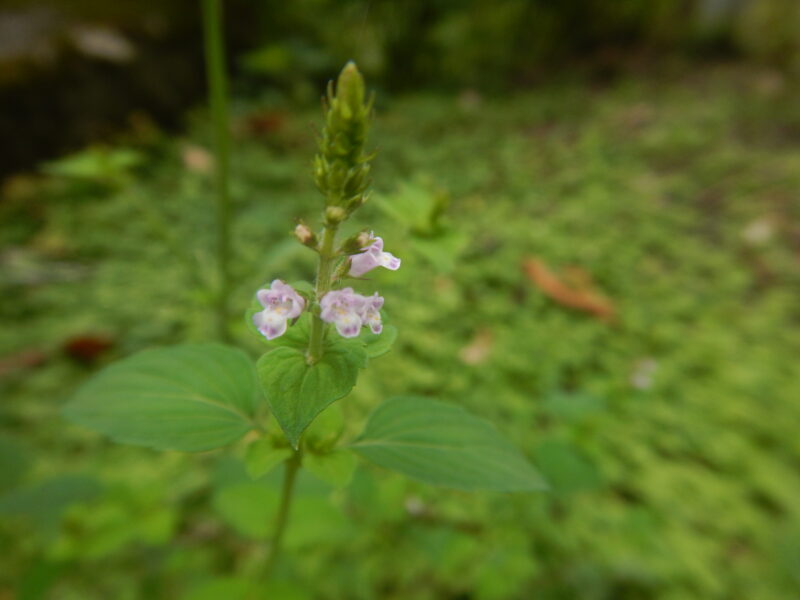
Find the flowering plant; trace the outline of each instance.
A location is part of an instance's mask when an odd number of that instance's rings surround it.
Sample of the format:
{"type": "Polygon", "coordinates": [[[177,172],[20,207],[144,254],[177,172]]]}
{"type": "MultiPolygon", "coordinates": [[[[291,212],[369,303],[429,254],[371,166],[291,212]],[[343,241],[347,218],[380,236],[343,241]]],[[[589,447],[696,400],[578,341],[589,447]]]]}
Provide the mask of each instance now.
{"type": "Polygon", "coordinates": [[[287,521],[296,472],[303,467],[334,485],[346,485],[358,457],[429,483],[468,490],[529,491],[546,487],[534,468],[493,426],[454,405],[423,397],[398,397],[379,404],[355,439],[342,439],[344,428],[329,419],[319,419],[311,436],[309,427],[322,413],[339,408],[333,404],[349,394],[367,363],[388,351],[397,331],[381,322],[384,299],[374,288],[361,295],[352,286],[373,285],[362,278],[379,267],[394,271],[401,267],[401,260],[384,249],[384,240],[365,229],[343,240],[336,239],[340,228],[368,199],[370,156],[364,151],[373,101],[366,99],[363,79],[353,62],[348,64],[327,91],[324,127],[314,165],[314,178],[325,199],[319,233],[301,222],[293,232],[298,241],[319,255],[315,283],[275,280],[255,293],[254,305],[247,314],[248,324],[270,347],[255,363],[241,350],[221,344],[189,344],[146,350],[105,368],[82,387],[64,410],[69,418],[122,442],[164,449],[199,451],[224,447],[247,436],[246,466],[252,477],[259,477],[282,463],[284,472],[282,500],[277,514],[271,554],[274,560],[287,521]],[[267,410],[275,420],[264,418],[267,410]]]}

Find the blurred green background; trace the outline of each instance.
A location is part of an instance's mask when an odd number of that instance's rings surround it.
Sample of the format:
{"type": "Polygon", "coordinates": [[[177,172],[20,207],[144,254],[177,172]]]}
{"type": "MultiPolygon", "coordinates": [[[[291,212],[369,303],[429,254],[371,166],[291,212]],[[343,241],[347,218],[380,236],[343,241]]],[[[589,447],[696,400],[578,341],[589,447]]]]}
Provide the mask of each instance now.
{"type": "Polygon", "coordinates": [[[118,446],[61,419],[58,409],[82,381],[102,366],[148,346],[213,339],[214,239],[211,132],[206,106],[199,5],[188,0],[126,2],[6,0],[0,8],[0,319],[0,600],[243,599],[253,592],[275,599],[787,600],[800,597],[800,402],[800,4],[794,0],[584,0],[228,1],[226,10],[232,102],[235,289],[231,301],[236,342],[256,356],[262,348],[240,316],[265,280],[311,278],[314,256],[290,238],[293,218],[315,221],[322,202],[310,178],[321,91],[347,59],[354,58],[376,92],[374,197],[351,227],[373,227],[404,262],[401,271],[374,277],[401,337],[390,354],[375,361],[343,405],[354,433],[380,399],[409,392],[456,402],[493,421],[532,459],[553,485],[548,495],[470,494],[431,488],[372,467],[360,468],[351,487],[337,491],[307,475],[301,479],[284,559],[270,584],[256,583],[275,506],[280,472],[251,482],[240,461],[243,450],[189,455],[118,446]]]}

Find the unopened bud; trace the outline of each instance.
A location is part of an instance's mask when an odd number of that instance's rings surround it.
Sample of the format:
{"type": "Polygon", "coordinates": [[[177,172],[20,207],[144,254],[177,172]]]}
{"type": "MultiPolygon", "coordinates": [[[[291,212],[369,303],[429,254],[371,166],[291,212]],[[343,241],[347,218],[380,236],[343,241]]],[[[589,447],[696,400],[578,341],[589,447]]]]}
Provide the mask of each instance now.
{"type": "Polygon", "coordinates": [[[303,223],[299,223],[294,230],[294,235],[299,242],[308,247],[316,248],[317,244],[317,238],[313,231],[308,226],[303,223]]]}
{"type": "Polygon", "coordinates": [[[351,114],[356,113],[361,110],[364,102],[365,91],[364,80],[354,62],[350,60],[341,72],[338,79],[336,89],[336,94],[338,98],[344,101],[345,105],[351,114]]]}
{"type": "Polygon", "coordinates": [[[343,242],[340,251],[345,254],[350,255],[360,252],[372,242],[374,238],[369,231],[364,230],[350,237],[343,242]]]}
{"type": "Polygon", "coordinates": [[[327,206],[325,213],[325,217],[326,223],[333,225],[337,225],[345,219],[347,215],[346,211],[342,207],[336,206],[327,206]]]}

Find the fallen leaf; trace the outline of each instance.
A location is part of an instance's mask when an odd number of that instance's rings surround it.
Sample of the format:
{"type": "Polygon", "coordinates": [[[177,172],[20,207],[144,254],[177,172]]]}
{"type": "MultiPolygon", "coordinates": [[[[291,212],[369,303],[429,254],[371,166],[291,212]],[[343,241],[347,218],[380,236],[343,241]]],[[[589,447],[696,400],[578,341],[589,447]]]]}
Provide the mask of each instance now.
{"type": "Polygon", "coordinates": [[[63,347],[65,352],[72,358],[80,362],[87,364],[93,363],[98,357],[112,346],[113,342],[107,337],[92,335],[85,335],[71,338],[65,342],[63,347]]]}
{"type": "Polygon", "coordinates": [[[283,127],[286,120],[286,116],[284,112],[265,110],[250,115],[245,118],[242,123],[243,128],[246,133],[253,136],[268,136],[279,132],[283,127]]]}
{"type": "Polygon", "coordinates": [[[47,360],[47,356],[44,352],[34,349],[30,349],[12,355],[8,355],[0,358],[0,378],[17,371],[42,365],[47,360]]]}
{"type": "Polygon", "coordinates": [[[465,364],[472,365],[477,365],[485,362],[488,357],[491,350],[493,339],[493,334],[489,329],[484,329],[477,332],[468,345],[463,347],[459,353],[459,357],[465,364]]]}
{"type": "Polygon", "coordinates": [[[210,152],[204,148],[196,145],[188,144],[183,148],[182,155],[182,161],[187,170],[198,173],[206,174],[211,172],[214,166],[214,159],[210,152]]]}
{"type": "Polygon", "coordinates": [[[591,280],[591,276],[584,270],[577,267],[570,267],[563,278],[559,277],[541,260],[534,258],[528,258],[523,261],[523,269],[527,277],[549,297],[564,306],[590,313],[601,319],[609,321],[614,318],[615,311],[611,301],[597,290],[591,280]]]}

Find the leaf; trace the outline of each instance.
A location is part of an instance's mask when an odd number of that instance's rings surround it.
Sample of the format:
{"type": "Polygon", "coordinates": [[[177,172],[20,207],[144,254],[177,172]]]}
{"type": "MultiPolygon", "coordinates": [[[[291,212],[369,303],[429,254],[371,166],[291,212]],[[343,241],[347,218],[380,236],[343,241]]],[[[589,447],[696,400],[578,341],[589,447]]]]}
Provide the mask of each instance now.
{"type": "Polygon", "coordinates": [[[396,327],[392,325],[384,325],[383,330],[380,334],[374,334],[370,332],[362,334],[361,338],[365,346],[366,354],[370,359],[379,357],[387,353],[396,340],[398,335],[398,331],[396,327]]]}
{"type": "Polygon", "coordinates": [[[334,338],[328,338],[322,359],[314,365],[307,365],[304,351],[289,346],[279,347],[262,356],[257,363],[258,376],[273,413],[280,424],[291,444],[296,448],[303,432],[319,413],[332,403],[348,394],[356,382],[359,368],[366,366],[366,353],[360,344],[334,338]]]}
{"type": "Polygon", "coordinates": [[[45,164],[42,169],[46,174],[73,179],[103,182],[112,181],[119,179],[141,164],[144,160],[143,154],[136,150],[125,148],[115,148],[93,147],[45,164]]]}
{"type": "Polygon", "coordinates": [[[306,447],[320,453],[328,452],[332,450],[343,433],[345,425],[345,419],[343,410],[339,404],[332,404],[318,415],[312,423],[306,430],[304,440],[306,447]]]}
{"type": "Polygon", "coordinates": [[[576,448],[570,444],[556,440],[546,440],[539,445],[534,452],[538,464],[551,483],[554,491],[560,494],[569,494],[596,489],[602,486],[604,480],[595,465],[576,448]]]}
{"type": "Polygon", "coordinates": [[[419,397],[401,397],[386,401],[372,413],[362,434],[351,447],[368,460],[380,466],[398,471],[408,476],[428,483],[467,490],[525,491],[542,490],[548,488],[540,475],[530,464],[489,422],[474,416],[457,406],[419,397]]]}
{"type": "Polygon", "coordinates": [[[225,598],[228,600],[246,600],[254,587],[252,582],[245,579],[230,577],[213,577],[196,584],[185,594],[181,596],[181,600],[216,600],[220,598],[225,598]]]}
{"type": "Polygon", "coordinates": [[[563,392],[556,392],[544,399],[542,406],[548,414],[568,422],[580,422],[602,414],[607,410],[606,401],[602,398],[585,393],[571,393],[563,392]]]}
{"type": "Polygon", "coordinates": [[[14,438],[0,434],[0,493],[12,488],[20,482],[28,471],[30,467],[31,459],[26,448],[14,438]]]}
{"type": "Polygon", "coordinates": [[[291,456],[293,452],[288,448],[275,448],[270,440],[266,438],[262,438],[252,443],[248,448],[245,460],[246,470],[251,479],[258,479],[269,472],[278,465],[291,456]]]}
{"type": "Polygon", "coordinates": [[[248,482],[231,485],[223,488],[214,495],[212,502],[213,507],[223,520],[239,534],[250,539],[264,539],[269,535],[271,528],[271,519],[278,507],[279,501],[279,492],[256,482],[248,482]]]}
{"type": "Polygon", "coordinates": [[[88,501],[95,497],[103,489],[95,479],[81,475],[63,475],[21,488],[16,489],[0,498],[0,516],[23,517],[33,522],[44,535],[52,535],[56,533],[63,511],[71,505],[88,501]]]}
{"type": "MultiPolygon", "coordinates": [[[[241,535],[249,539],[263,540],[272,534],[273,520],[280,501],[280,490],[276,487],[269,487],[260,482],[245,482],[227,486],[217,491],[212,498],[212,505],[215,511],[223,521],[241,535]]],[[[310,494],[303,491],[302,471],[298,479],[292,507],[292,514],[300,518],[292,518],[287,526],[285,540],[286,548],[313,547],[320,544],[338,542],[348,539],[352,532],[346,519],[339,509],[332,505],[327,489],[323,495],[310,494]]]]}
{"type": "Polygon", "coordinates": [[[316,477],[325,482],[337,488],[345,487],[352,479],[356,464],[356,457],[349,449],[337,449],[332,452],[323,454],[316,454],[310,453],[305,456],[303,462],[303,466],[316,477]]]}
{"type": "Polygon", "coordinates": [[[255,377],[251,360],[240,350],[216,344],[176,346],[143,351],[106,368],[86,383],[64,409],[64,415],[72,421],[104,434],[119,442],[164,449],[191,451],[210,450],[233,442],[252,428],[257,401],[255,377]]]}

